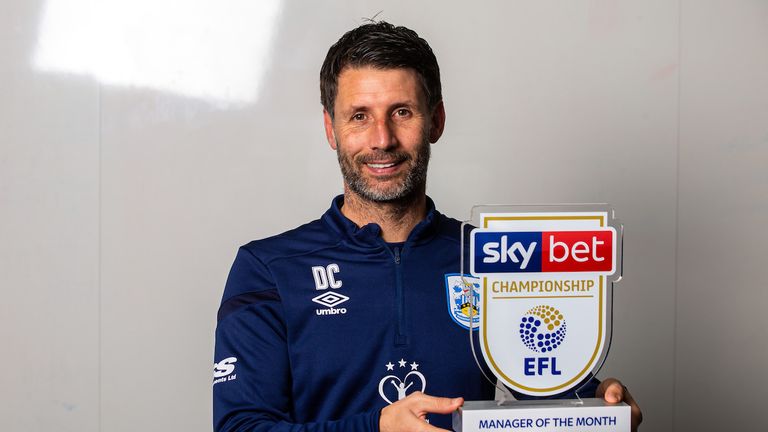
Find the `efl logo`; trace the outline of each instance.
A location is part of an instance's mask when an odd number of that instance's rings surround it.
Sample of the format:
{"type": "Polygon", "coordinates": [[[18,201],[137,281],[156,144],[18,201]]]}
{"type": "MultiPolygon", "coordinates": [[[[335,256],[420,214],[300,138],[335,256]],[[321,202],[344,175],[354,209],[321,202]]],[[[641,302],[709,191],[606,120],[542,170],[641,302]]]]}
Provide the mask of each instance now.
{"type": "Polygon", "coordinates": [[[520,273],[563,273],[584,272],[611,275],[615,270],[615,256],[616,230],[610,227],[595,230],[508,232],[475,229],[472,233],[471,248],[473,256],[471,272],[475,275],[520,273]]]}

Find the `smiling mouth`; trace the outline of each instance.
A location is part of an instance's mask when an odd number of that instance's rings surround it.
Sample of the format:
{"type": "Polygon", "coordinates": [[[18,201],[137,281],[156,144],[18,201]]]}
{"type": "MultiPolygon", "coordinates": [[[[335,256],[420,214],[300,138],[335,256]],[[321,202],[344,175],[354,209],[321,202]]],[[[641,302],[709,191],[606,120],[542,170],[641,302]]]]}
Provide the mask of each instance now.
{"type": "Polygon", "coordinates": [[[379,169],[383,169],[392,167],[398,164],[398,162],[389,162],[387,163],[367,163],[366,165],[372,168],[379,169]]]}
{"type": "Polygon", "coordinates": [[[409,160],[409,155],[401,152],[376,152],[376,153],[360,156],[356,161],[367,167],[374,175],[390,175],[400,170],[401,166],[409,160]]]}

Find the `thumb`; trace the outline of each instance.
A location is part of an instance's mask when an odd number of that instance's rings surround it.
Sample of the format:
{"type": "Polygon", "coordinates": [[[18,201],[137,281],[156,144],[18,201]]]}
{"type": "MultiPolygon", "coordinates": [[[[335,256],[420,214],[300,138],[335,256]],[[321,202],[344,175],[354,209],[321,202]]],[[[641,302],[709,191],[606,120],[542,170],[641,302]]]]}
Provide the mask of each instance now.
{"type": "Polygon", "coordinates": [[[624,398],[624,388],[622,384],[617,379],[609,378],[602,382],[597,391],[596,394],[598,397],[603,396],[604,400],[609,403],[617,403],[621,402],[624,398]]]}
{"type": "Polygon", "coordinates": [[[617,384],[609,387],[606,391],[605,398],[606,402],[613,403],[620,403],[623,399],[623,388],[617,384]]]}

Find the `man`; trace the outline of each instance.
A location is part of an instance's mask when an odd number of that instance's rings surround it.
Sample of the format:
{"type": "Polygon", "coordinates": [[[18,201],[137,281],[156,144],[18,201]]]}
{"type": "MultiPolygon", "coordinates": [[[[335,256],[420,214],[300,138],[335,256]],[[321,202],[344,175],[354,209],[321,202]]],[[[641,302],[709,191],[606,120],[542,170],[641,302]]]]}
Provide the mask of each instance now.
{"type": "MultiPolygon", "coordinates": [[[[330,49],[321,70],[321,92],[326,138],[337,154],[344,180],[344,195],[336,198],[322,218],[277,236],[247,244],[240,249],[229,276],[218,316],[214,378],[214,424],[217,431],[308,430],[379,430],[386,431],[441,430],[450,426],[450,413],[460,407],[464,399],[493,399],[495,389],[476,367],[467,343],[467,329],[452,320],[446,309],[445,275],[459,272],[460,223],[437,212],[425,192],[430,146],[440,138],[445,123],[438,64],[428,44],[411,30],[380,22],[367,24],[348,32],[330,49]]],[[[629,401],[639,422],[639,411],[623,385],[612,379],[602,382],[596,391],[610,402],[629,401]]],[[[580,394],[592,397],[598,382],[593,379],[580,394]]]]}

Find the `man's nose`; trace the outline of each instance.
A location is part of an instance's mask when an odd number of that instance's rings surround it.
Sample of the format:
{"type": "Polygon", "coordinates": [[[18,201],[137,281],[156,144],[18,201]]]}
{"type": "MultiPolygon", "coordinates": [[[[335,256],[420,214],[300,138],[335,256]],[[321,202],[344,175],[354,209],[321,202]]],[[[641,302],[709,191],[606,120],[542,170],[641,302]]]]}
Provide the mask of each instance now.
{"type": "Polygon", "coordinates": [[[370,147],[385,150],[397,146],[397,139],[394,131],[392,122],[388,119],[382,119],[375,122],[372,140],[370,147]]]}

